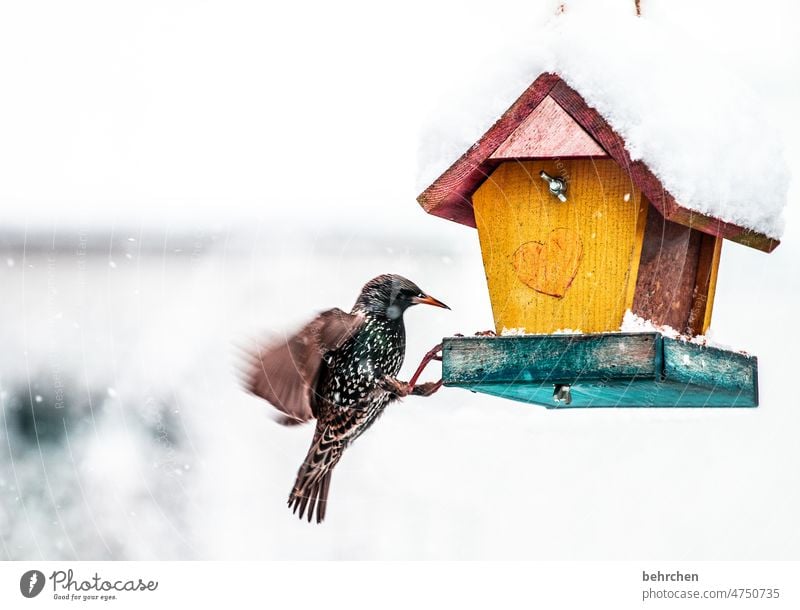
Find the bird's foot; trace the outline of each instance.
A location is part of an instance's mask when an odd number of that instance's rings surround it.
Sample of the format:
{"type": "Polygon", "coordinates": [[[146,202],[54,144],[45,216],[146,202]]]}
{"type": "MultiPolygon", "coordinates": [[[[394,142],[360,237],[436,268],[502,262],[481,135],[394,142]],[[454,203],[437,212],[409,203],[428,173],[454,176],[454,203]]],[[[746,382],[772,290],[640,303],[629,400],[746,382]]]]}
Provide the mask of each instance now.
{"type": "Polygon", "coordinates": [[[379,382],[380,387],[385,391],[390,393],[398,397],[404,397],[408,395],[412,392],[413,388],[408,382],[404,382],[389,375],[384,375],[379,382]]]}
{"type": "Polygon", "coordinates": [[[442,361],[441,351],[443,345],[439,344],[427,352],[419,366],[409,382],[401,381],[389,375],[385,375],[380,379],[379,386],[385,391],[399,398],[411,395],[427,397],[438,391],[442,384],[442,380],[417,384],[417,381],[420,375],[429,362],[434,360],[442,361]]]}
{"type": "Polygon", "coordinates": [[[417,369],[409,382],[412,388],[416,385],[418,378],[429,363],[434,360],[438,361],[442,361],[442,344],[439,343],[426,353],[417,369]]]}
{"type": "Polygon", "coordinates": [[[420,384],[414,386],[411,392],[412,395],[426,397],[430,396],[440,389],[442,386],[443,381],[441,379],[436,382],[428,382],[420,384]]]}
{"type": "Polygon", "coordinates": [[[413,385],[409,382],[402,381],[388,375],[385,375],[380,382],[380,387],[385,391],[399,398],[405,397],[409,395],[426,397],[430,396],[440,389],[442,385],[442,380],[413,385]]]}
{"type": "Polygon", "coordinates": [[[486,330],[484,331],[479,331],[475,333],[475,336],[480,336],[480,337],[484,336],[493,337],[497,336],[496,332],[493,330],[486,330]]]}

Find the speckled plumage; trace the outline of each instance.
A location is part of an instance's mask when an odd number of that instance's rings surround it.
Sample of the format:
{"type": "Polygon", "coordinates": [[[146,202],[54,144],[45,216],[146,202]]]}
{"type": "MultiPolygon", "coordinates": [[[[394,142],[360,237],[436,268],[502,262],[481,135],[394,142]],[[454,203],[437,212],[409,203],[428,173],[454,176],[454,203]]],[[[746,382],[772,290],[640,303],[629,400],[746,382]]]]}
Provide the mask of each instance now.
{"type": "Polygon", "coordinates": [[[325,515],[331,472],[347,447],[376,421],[390,402],[398,397],[392,384],[402,365],[405,351],[404,311],[414,304],[425,303],[442,307],[447,306],[425,294],[411,281],[397,275],[383,275],[375,278],[365,285],[350,314],[337,310],[324,312],[293,337],[268,349],[259,350],[248,379],[248,388],[254,393],[267,399],[287,416],[283,423],[300,423],[316,416],[317,422],[314,437],[289,498],[289,504],[302,517],[307,512],[309,522],[316,513],[317,522],[321,522],[325,515]]]}
{"type": "Polygon", "coordinates": [[[364,321],[355,335],[338,350],[325,356],[327,364],[326,376],[320,378],[319,393],[326,401],[333,412],[343,408],[372,411],[384,408],[388,401],[389,393],[376,388],[377,381],[384,375],[396,376],[403,363],[405,348],[405,331],[402,316],[392,321],[366,312],[364,321]]]}

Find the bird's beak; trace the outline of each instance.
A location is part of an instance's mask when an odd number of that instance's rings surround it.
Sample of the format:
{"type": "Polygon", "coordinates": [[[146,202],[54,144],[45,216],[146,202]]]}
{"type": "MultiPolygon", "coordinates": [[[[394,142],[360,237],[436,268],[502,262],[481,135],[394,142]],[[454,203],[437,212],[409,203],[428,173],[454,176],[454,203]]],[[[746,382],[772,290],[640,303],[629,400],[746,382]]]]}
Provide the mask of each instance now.
{"type": "Polygon", "coordinates": [[[437,299],[431,296],[427,295],[419,296],[412,297],[411,302],[415,304],[426,304],[450,310],[450,307],[445,304],[437,299]]]}

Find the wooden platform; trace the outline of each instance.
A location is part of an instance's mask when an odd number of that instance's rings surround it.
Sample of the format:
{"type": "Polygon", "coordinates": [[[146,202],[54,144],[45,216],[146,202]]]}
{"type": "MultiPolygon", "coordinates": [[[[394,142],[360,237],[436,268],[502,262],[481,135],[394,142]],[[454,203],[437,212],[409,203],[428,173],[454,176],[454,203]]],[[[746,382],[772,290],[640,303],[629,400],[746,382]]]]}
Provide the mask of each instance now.
{"type": "Polygon", "coordinates": [[[552,408],[621,407],[757,407],[758,401],[757,358],[752,356],[668,338],[658,333],[605,333],[582,335],[535,335],[492,337],[452,337],[443,339],[443,384],[552,408]],[[555,387],[569,385],[570,403],[556,401],[554,397],[555,387]]]}

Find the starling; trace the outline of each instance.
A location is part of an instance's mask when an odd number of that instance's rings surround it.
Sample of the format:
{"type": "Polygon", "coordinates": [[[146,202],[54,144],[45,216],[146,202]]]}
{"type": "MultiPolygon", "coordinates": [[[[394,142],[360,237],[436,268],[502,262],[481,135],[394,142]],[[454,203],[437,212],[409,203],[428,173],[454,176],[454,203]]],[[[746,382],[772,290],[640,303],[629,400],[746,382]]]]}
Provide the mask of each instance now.
{"type": "Polygon", "coordinates": [[[302,423],[316,417],[317,423],[310,449],[299,471],[287,503],[302,520],[306,510],[309,523],[315,516],[318,523],[324,519],[332,471],[349,445],[372,425],[392,400],[410,394],[427,396],[439,388],[439,384],[429,383],[412,386],[396,379],[404,359],[405,343],[404,312],[410,306],[422,303],[449,309],[445,304],[421,291],[413,282],[399,275],[386,274],[368,281],[349,314],[337,308],[323,312],[291,337],[258,349],[253,352],[245,383],[250,392],[265,399],[282,412],[280,422],[287,425],[302,423]]]}

